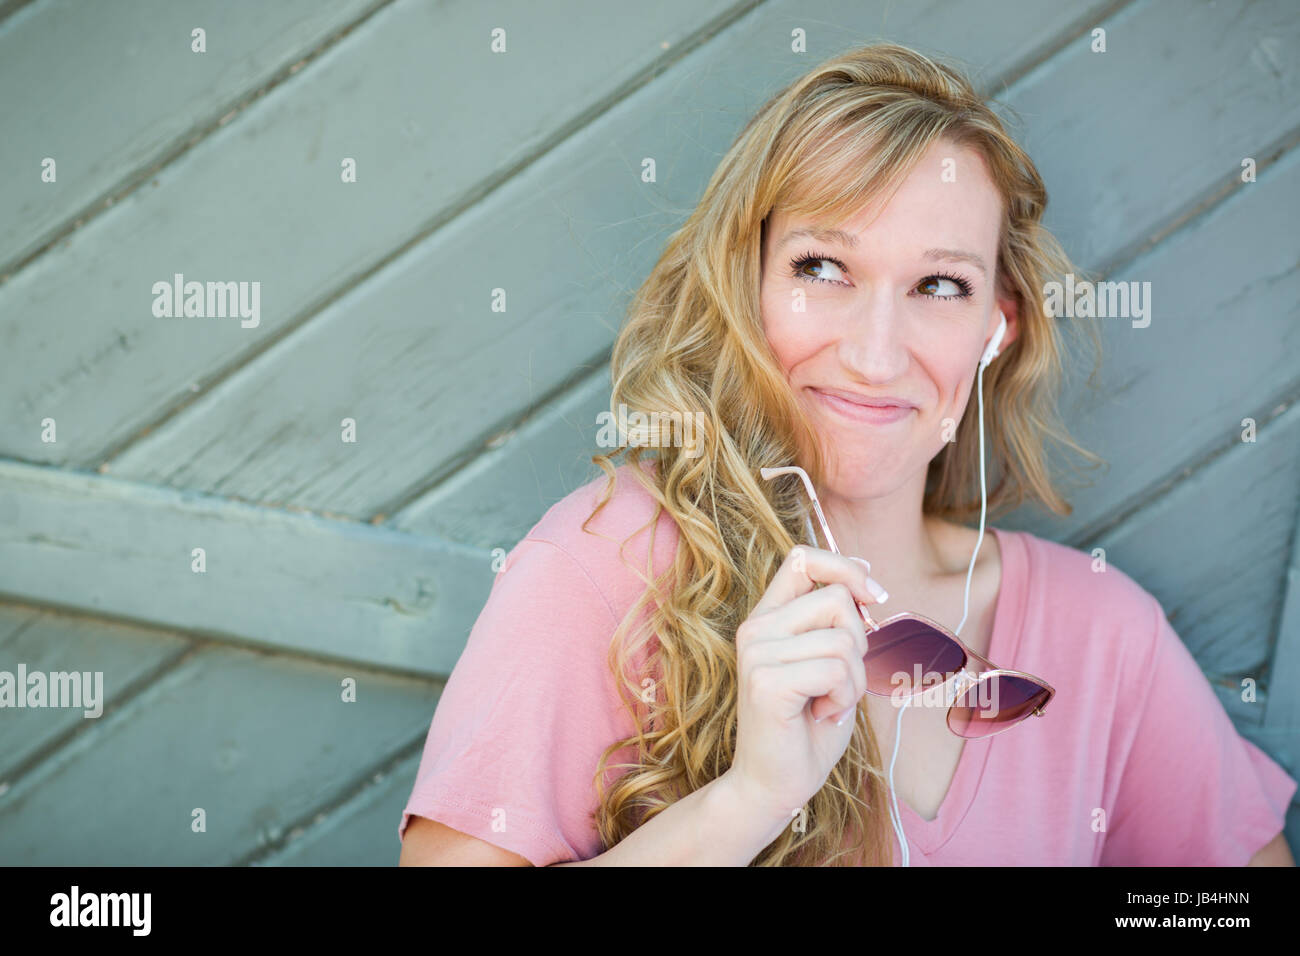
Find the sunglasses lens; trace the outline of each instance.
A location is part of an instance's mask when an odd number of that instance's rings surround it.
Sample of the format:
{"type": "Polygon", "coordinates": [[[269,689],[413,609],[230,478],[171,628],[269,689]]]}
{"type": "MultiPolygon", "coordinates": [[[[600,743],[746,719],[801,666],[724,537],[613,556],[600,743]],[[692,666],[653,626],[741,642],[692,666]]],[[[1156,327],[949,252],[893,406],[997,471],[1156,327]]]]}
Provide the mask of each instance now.
{"type": "Polygon", "coordinates": [[[997,733],[1029,716],[1039,707],[1046,703],[1049,693],[1047,689],[1032,680],[1012,675],[998,675],[981,680],[967,688],[954,699],[948,718],[949,727],[956,735],[968,738],[981,738],[997,733]]]}
{"type": "Polygon", "coordinates": [[[864,658],[868,689],[874,693],[886,696],[908,697],[925,688],[941,685],[959,671],[965,662],[965,652],[953,640],[921,621],[903,619],[886,625],[868,634],[869,649],[864,658]]]}

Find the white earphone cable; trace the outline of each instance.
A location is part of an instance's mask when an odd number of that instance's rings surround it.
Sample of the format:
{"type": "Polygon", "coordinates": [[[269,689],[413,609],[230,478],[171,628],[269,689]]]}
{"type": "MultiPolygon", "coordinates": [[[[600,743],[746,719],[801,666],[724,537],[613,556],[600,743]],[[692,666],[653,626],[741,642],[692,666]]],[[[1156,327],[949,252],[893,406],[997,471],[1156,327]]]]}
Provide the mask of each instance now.
{"type": "MultiPolygon", "coordinates": [[[[972,554],[965,583],[962,619],[954,633],[958,635],[968,616],[970,589],[973,570],[985,531],[986,505],[985,448],[983,417],[982,377],[985,364],[982,360],[978,368],[976,386],[978,413],[981,507],[979,531],[976,544],[972,554]]],[[[912,698],[907,698],[898,710],[894,748],[889,767],[889,785],[891,800],[891,818],[902,852],[902,867],[910,866],[910,851],[902,829],[901,814],[898,809],[893,773],[901,738],[901,723],[903,712],[910,704],[912,698]]]]}

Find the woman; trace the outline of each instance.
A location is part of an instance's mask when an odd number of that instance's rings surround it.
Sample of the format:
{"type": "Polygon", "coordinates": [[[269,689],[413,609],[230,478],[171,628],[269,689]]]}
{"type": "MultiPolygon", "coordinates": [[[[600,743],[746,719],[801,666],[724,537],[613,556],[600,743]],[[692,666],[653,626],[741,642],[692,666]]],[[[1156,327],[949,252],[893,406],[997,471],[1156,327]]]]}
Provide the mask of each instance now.
{"type": "Polygon", "coordinates": [[[1070,512],[1044,467],[1048,439],[1085,455],[1055,419],[1065,320],[1044,315],[1044,284],[1074,270],[1040,222],[1047,196],[1035,168],[960,74],[904,47],[878,44],[828,61],[772,98],[744,128],[635,299],[613,353],[613,408],[693,416],[697,433],[687,448],[672,429],[632,436],[625,465],[596,456],[607,475],[558,502],[511,553],[437,707],[414,789],[401,822],[402,863],[845,865],[1294,864],[1280,831],[1296,782],[1240,736],[1153,597],[1117,569],[1056,543],[995,528],[984,549],[983,426],[989,430],[994,510],[1036,500],[1060,515],[1070,512]],[[865,656],[882,603],[941,623],[993,666],[1039,676],[1055,690],[1049,707],[991,737],[958,737],[945,707],[866,695],[865,656]],[[809,476],[840,548],[816,542],[805,484],[787,471],[765,480],[760,469],[796,465],[809,476]],[[964,414],[975,389],[987,413],[964,414]],[[980,513],[979,531],[957,523],[980,513]]]}

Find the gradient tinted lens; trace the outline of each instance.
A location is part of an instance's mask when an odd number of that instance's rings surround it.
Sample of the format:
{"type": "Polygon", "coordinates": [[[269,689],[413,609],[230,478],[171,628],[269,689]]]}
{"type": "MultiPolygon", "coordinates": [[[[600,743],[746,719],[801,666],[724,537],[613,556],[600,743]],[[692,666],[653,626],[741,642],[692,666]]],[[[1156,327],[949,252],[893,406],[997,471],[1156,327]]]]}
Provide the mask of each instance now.
{"type": "Polygon", "coordinates": [[[948,716],[949,727],[957,735],[968,738],[979,738],[998,733],[1024,719],[1045,703],[1049,695],[1048,690],[1040,684],[1028,679],[1012,675],[995,675],[981,680],[965,689],[956,696],[948,716]]]}
{"type": "Polygon", "coordinates": [[[868,634],[869,649],[864,658],[868,689],[874,693],[887,696],[909,697],[917,691],[942,684],[962,669],[966,655],[960,646],[947,636],[921,621],[903,619],[886,625],[868,634]]]}

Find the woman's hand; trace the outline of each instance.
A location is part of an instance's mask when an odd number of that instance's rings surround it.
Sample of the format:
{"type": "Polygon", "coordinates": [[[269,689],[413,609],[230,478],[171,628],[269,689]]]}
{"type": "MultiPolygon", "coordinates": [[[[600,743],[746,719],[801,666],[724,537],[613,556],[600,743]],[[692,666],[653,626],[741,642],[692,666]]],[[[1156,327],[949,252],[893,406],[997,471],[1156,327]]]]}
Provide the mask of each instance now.
{"type": "Polygon", "coordinates": [[[803,545],[793,548],[750,615],[736,630],[739,691],[736,753],[727,774],[742,793],[771,815],[791,817],[819,790],[845,750],[855,725],[852,716],[867,686],[863,659],[868,649],[865,626],[855,604],[878,604],[875,594],[888,595],[868,576],[866,562],[803,545]]]}

